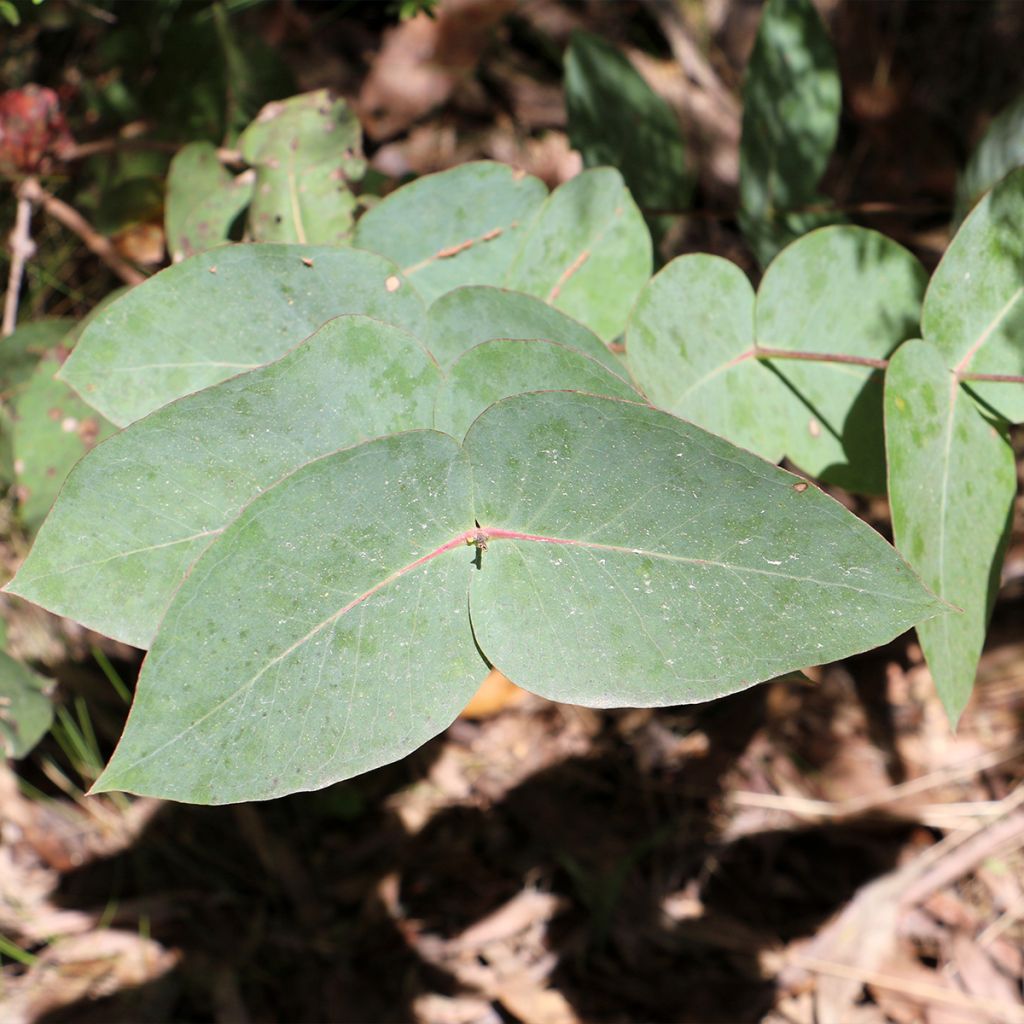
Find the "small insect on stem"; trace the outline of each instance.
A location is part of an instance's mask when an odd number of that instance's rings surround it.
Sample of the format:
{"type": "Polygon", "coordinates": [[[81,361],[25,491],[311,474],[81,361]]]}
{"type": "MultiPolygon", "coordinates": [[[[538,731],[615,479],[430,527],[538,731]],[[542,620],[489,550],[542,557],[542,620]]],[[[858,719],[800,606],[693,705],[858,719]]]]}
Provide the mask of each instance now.
{"type": "Polygon", "coordinates": [[[488,536],[485,530],[481,528],[479,522],[475,520],[476,530],[465,537],[467,546],[476,546],[478,551],[487,551],[488,536]]]}

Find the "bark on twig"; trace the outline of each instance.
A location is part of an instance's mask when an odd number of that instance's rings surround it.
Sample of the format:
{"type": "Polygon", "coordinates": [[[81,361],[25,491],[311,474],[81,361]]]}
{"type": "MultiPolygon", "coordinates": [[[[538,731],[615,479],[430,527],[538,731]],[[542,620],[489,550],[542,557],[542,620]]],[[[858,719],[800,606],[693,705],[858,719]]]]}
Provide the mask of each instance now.
{"type": "Polygon", "coordinates": [[[77,210],[44,189],[35,179],[29,178],[23,184],[20,191],[22,196],[39,206],[48,214],[79,237],[86,247],[98,257],[127,285],[137,285],[147,277],[122,258],[108,239],[96,231],[77,210]]]}
{"type": "Polygon", "coordinates": [[[18,193],[15,225],[10,236],[10,266],[3,313],[2,336],[7,337],[13,333],[16,325],[20,291],[26,261],[34,254],[35,246],[31,238],[31,200],[25,195],[23,187],[18,193]]]}

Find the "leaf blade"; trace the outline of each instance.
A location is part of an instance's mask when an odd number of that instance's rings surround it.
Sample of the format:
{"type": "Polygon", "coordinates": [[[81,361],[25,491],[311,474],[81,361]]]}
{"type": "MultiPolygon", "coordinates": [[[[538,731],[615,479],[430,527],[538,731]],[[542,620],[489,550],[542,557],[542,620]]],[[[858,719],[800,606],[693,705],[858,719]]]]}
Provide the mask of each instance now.
{"type": "Polygon", "coordinates": [[[500,284],[526,230],[548,192],[542,182],[502,164],[481,161],[463,164],[445,171],[425,176],[396,190],[362,216],[355,229],[353,245],[379,253],[395,262],[428,304],[455,287],[476,284],[500,284]]]}
{"type": "Polygon", "coordinates": [[[926,341],[906,342],[892,357],[885,377],[885,424],[893,527],[897,546],[935,592],[963,612],[918,625],[917,630],[930,669],[951,723],[955,725],[970,696],[996,590],[1016,487],[1015,459],[1004,435],[990,425],[944,363],[943,353],[926,341]]]}
{"type": "Polygon", "coordinates": [[[418,431],[372,441],[311,463],[254,501],[198,563],[173,602],[140,677],[133,712],[117,750],[93,791],[119,789],[208,804],[263,799],[329,784],[400,757],[445,728],[472,695],[484,670],[467,624],[466,595],[471,556],[461,535],[472,501],[468,471],[456,441],[432,431],[418,431]],[[228,612],[241,601],[261,628],[252,632],[228,612]]]}
{"type": "Polygon", "coordinates": [[[108,306],[89,325],[59,375],[91,405],[118,426],[123,426],[180,397],[278,358],[328,320],[344,313],[362,313],[417,332],[425,312],[417,295],[402,281],[393,265],[373,254],[347,249],[262,244],[229,246],[208,254],[200,254],[162,271],[108,306]]]}
{"type": "Polygon", "coordinates": [[[710,699],[807,664],[837,659],[879,644],[942,608],[897,553],[866,525],[821,491],[692,425],[646,406],[575,394],[531,394],[500,401],[477,420],[464,441],[474,472],[477,518],[493,539],[472,582],[470,606],[475,635],[488,658],[515,682],[552,699],[603,706],[671,704],[710,699]],[[512,436],[529,439],[518,451],[509,444],[512,436]],[[557,643],[555,630],[571,641],[557,643]]]}
{"type": "Polygon", "coordinates": [[[307,461],[374,436],[431,424],[433,395],[441,378],[439,370],[416,339],[400,329],[360,316],[337,317],[279,361],[190,395],[161,408],[100,446],[70,474],[64,493],[14,580],[8,586],[9,591],[135,646],[149,647],[168,602],[191,564],[250,500],[307,461]]]}

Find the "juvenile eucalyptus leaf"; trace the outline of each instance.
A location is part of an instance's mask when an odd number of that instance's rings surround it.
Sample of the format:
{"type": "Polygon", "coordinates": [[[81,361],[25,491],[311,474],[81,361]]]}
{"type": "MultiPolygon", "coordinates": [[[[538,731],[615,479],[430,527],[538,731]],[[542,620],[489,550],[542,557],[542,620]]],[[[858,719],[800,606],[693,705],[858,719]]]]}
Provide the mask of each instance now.
{"type": "Polygon", "coordinates": [[[343,248],[265,244],[231,246],[195,256],[159,273],[106,307],[89,325],[59,375],[93,407],[121,427],[182,396],[280,357],[332,317],[357,312],[419,332],[425,313],[421,300],[391,263],[374,254],[343,248]]]}
{"type": "Polygon", "coordinates": [[[463,437],[476,417],[496,401],[516,394],[541,390],[569,390],[635,401],[643,400],[635,388],[596,360],[568,346],[542,340],[493,340],[471,348],[454,363],[441,386],[435,403],[434,427],[458,438],[463,437]]]}
{"type": "Polygon", "coordinates": [[[627,360],[636,380],[655,405],[695,423],[775,463],[783,457],[795,399],[777,375],[754,356],[754,292],[744,273],[734,263],[717,256],[693,254],[676,258],[652,278],[640,294],[630,318],[626,336],[627,360]]]}
{"type": "Polygon", "coordinates": [[[676,116],[666,101],[653,91],[624,55],[603,38],[581,31],[574,32],[565,56],[565,95],[570,143],[581,153],[585,167],[610,166],[618,168],[635,200],[644,207],[678,209],[688,202],[690,188],[685,165],[685,151],[676,116]]]}
{"type": "Polygon", "coordinates": [[[27,528],[34,532],[49,511],[65,479],[77,462],[99,442],[114,433],[116,428],[80,399],[66,384],[54,378],[61,365],[59,359],[48,357],[41,360],[15,400],[12,448],[20,518],[27,528]]]}
{"type": "Polygon", "coordinates": [[[137,647],[149,647],[171,595],[198,556],[250,500],[292,471],[317,457],[368,438],[430,424],[440,371],[417,340],[400,329],[362,316],[343,316],[330,321],[281,360],[175,401],[134,424],[99,447],[71,473],[62,496],[8,590],[137,647]]]}
{"type": "Polygon", "coordinates": [[[802,665],[863,650],[944,609],[879,535],[822,492],[699,428],[637,403],[570,392],[517,395],[494,404],[476,420],[463,445],[436,431],[414,431],[366,442],[311,462],[256,498],[202,555],[172,600],[142,673],[127,730],[96,790],[122,789],[205,803],[264,798],[325,785],[402,756],[445,726],[471,696],[484,666],[479,654],[527,687],[557,698],[602,706],[617,703],[669,704],[708,699],[802,665]]]}
{"type": "Polygon", "coordinates": [[[244,159],[257,170],[249,216],[249,228],[256,241],[310,244],[340,244],[346,240],[353,226],[356,201],[348,183],[360,180],[366,168],[359,121],[343,99],[333,97],[328,90],[320,90],[267,104],[238,140],[244,159]]]}
{"type": "Polygon", "coordinates": [[[917,624],[918,635],[938,692],[952,724],[956,723],[969,699],[999,581],[999,572],[1008,537],[1016,485],[1015,459],[1004,430],[988,421],[949,369],[938,346],[915,339],[904,344],[890,360],[885,381],[885,423],[893,529],[898,548],[934,592],[961,610],[963,614],[947,615],[917,624]]]}
{"type": "MultiPolygon", "coordinates": [[[[832,226],[809,233],[784,249],[767,269],[758,291],[755,316],[756,343],[763,348],[884,359],[903,341],[918,334],[922,299],[928,278],[922,265],[908,250],[877,232],[854,226],[832,226]]],[[[770,368],[786,383],[796,401],[790,404],[784,453],[801,469],[819,479],[862,493],[884,494],[886,482],[882,406],[882,376],[879,370],[847,363],[773,359],[770,368]]]]}
{"type": "Polygon", "coordinates": [[[473,554],[460,537],[472,510],[471,473],[458,443],[443,433],[420,431],[380,439],[315,460],[254,501],[200,560],[177,592],[139,678],[133,711],[117,751],[93,791],[119,789],[199,803],[219,803],[266,798],[321,787],[400,758],[445,728],[473,695],[486,669],[474,645],[467,614],[467,597],[473,554]]]}
{"type": "Polygon", "coordinates": [[[195,142],[185,145],[172,159],[167,178],[165,208],[165,232],[169,251],[174,262],[179,262],[186,257],[211,248],[227,240],[231,226],[252,198],[253,173],[233,175],[222,166],[215,147],[210,142],[195,142]]]}
{"type": "Polygon", "coordinates": [[[820,490],[687,422],[641,405],[581,395],[547,393],[517,396],[496,404],[473,425],[464,443],[473,465],[477,520],[488,528],[500,527],[472,584],[470,607],[476,639],[490,661],[518,684],[552,699],[595,706],[664,705],[709,700],[805,665],[829,661],[877,646],[942,608],[901,558],[873,530],[820,490]]]}
{"type": "Polygon", "coordinates": [[[602,341],[588,328],[531,295],[488,286],[466,286],[447,293],[433,303],[428,312],[426,340],[429,349],[443,366],[447,366],[477,343],[497,339],[543,339],[571,346],[602,363],[614,371],[621,372],[621,364],[602,341]]]}
{"type": "Polygon", "coordinates": [[[0,756],[18,759],[27,756],[49,729],[53,719],[53,705],[46,692],[49,681],[0,650],[0,756]]]}
{"type": "Polygon", "coordinates": [[[439,173],[424,176],[398,189],[362,216],[356,227],[353,245],[382,254],[395,262],[428,304],[455,287],[474,284],[501,285],[526,229],[536,215],[548,191],[540,180],[502,164],[482,161],[466,163],[439,173]]]}
{"type": "Polygon", "coordinates": [[[803,208],[824,203],[816,191],[833,149],[838,130],[841,90],[835,53],[812,0],[766,0],[747,70],[743,91],[743,111],[740,150],[740,224],[761,265],[766,265],[783,246],[802,234],[837,219],[832,213],[803,208]]]}
{"type": "MultiPolygon", "coordinates": [[[[1012,172],[978,203],[958,231],[932,277],[924,301],[922,325],[925,338],[936,345],[949,367],[959,372],[1024,375],[1024,167],[1012,172]]],[[[970,382],[971,389],[1011,423],[1024,422],[1024,387],[1019,383],[970,382]]]]}
{"type": "Polygon", "coordinates": [[[652,272],[651,238],[642,216],[618,172],[610,167],[585,171],[556,189],[546,200],[524,238],[504,280],[508,287],[535,295],[588,326],[608,342],[622,333],[633,302],[652,272]]]}
{"type": "Polygon", "coordinates": [[[995,117],[971,154],[957,184],[956,221],[961,221],[981,196],[1012,170],[1024,164],[1024,92],[995,117]]]}

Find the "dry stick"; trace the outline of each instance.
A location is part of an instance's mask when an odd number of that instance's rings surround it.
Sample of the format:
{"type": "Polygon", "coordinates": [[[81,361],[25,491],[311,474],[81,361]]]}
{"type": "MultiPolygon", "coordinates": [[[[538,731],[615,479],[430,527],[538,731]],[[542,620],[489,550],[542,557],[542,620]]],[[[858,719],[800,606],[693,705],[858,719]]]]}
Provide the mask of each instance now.
{"type": "MultiPolygon", "coordinates": [[[[759,359],[785,359],[864,366],[879,369],[887,369],[890,360],[839,353],[822,353],[782,349],[756,346],[753,355],[759,359]]],[[[957,379],[961,381],[979,381],[1024,384],[1024,375],[965,372],[956,371],[957,379]]]]}
{"type": "MultiPolygon", "coordinates": [[[[797,815],[832,819],[850,817],[868,812],[921,793],[938,786],[960,781],[1024,755],[1024,743],[1017,743],[1000,749],[989,751],[956,764],[948,765],[912,780],[889,787],[881,792],[834,801],[743,791],[733,793],[736,804],[783,811],[797,815]]],[[[988,801],[978,813],[997,815],[1006,813],[1002,801],[988,801]]],[[[960,805],[940,804],[932,805],[937,808],[947,808],[960,805]]]]}
{"type": "Polygon", "coordinates": [[[872,970],[864,969],[838,962],[828,961],[808,956],[798,956],[795,961],[807,969],[819,973],[850,979],[893,991],[924,1002],[939,1003],[978,1012],[990,1018],[1014,1024],[1024,1024],[1024,1010],[1018,1005],[996,1000],[971,996],[954,989],[949,989],[920,980],[896,977],[872,970]]]}
{"type": "Polygon", "coordinates": [[[44,211],[79,237],[89,250],[97,256],[126,284],[136,285],[146,280],[145,276],[121,257],[108,239],[101,235],[72,207],[42,188],[35,179],[29,178],[22,184],[21,195],[42,207],[44,211]]]}
{"type": "Polygon", "coordinates": [[[2,321],[2,337],[8,337],[14,332],[17,320],[19,298],[25,263],[34,253],[35,247],[30,234],[32,208],[30,199],[24,194],[22,188],[18,190],[15,226],[10,235],[11,260],[2,321]]]}

